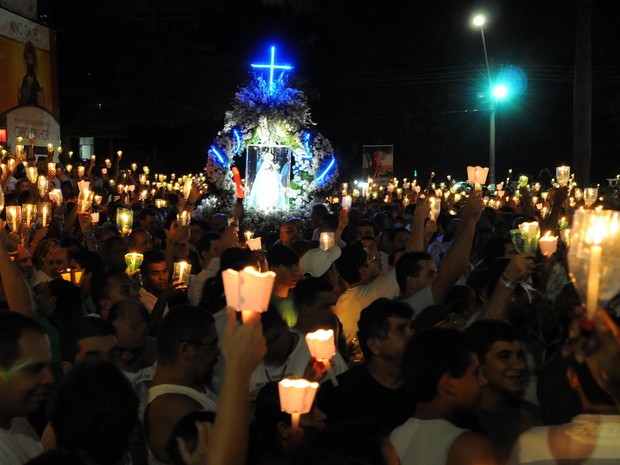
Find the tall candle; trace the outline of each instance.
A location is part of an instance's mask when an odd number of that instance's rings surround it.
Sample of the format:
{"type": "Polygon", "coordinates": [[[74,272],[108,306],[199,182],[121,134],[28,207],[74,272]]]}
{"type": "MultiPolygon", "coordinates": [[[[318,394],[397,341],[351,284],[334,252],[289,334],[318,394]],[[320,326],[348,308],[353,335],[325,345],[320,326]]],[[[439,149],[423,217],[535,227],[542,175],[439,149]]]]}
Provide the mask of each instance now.
{"type": "Polygon", "coordinates": [[[599,277],[601,264],[602,248],[600,245],[592,245],[590,249],[590,255],[588,275],[587,286],[587,302],[586,307],[589,318],[593,318],[597,309],[598,304],[599,284],[599,277]]]}
{"type": "Polygon", "coordinates": [[[42,225],[45,226],[47,225],[47,217],[48,215],[47,206],[43,206],[42,209],[42,225]]]}

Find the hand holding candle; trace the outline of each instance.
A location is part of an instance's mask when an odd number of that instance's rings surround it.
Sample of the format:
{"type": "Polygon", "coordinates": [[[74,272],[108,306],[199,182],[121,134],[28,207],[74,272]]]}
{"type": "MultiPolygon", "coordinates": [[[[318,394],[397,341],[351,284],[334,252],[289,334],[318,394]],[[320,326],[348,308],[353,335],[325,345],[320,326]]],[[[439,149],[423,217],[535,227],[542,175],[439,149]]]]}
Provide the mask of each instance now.
{"type": "Polygon", "coordinates": [[[550,236],[551,232],[547,231],[544,236],[539,239],[539,248],[542,255],[549,256],[555,253],[557,249],[557,245],[558,237],[556,236],[550,236]]]}
{"type": "Polygon", "coordinates": [[[327,368],[332,384],[337,387],[339,385],[335,377],[331,368],[331,359],[336,353],[336,348],[334,338],[334,333],[332,329],[326,330],[320,329],[306,335],[306,341],[311,355],[318,361],[322,362],[327,368]]]}
{"type": "Polygon", "coordinates": [[[222,272],[222,276],[224,287],[227,305],[238,311],[242,312],[242,318],[245,319],[248,313],[256,312],[261,313],[267,310],[276,274],[272,270],[262,274],[251,267],[247,267],[243,270],[238,272],[232,269],[227,269],[222,272]]]}

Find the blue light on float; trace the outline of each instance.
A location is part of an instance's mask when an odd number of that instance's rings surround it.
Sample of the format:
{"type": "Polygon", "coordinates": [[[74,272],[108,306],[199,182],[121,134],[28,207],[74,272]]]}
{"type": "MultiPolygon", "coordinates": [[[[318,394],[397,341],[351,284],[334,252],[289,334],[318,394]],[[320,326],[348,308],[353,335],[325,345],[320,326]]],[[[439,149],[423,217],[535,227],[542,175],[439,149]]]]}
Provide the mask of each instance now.
{"type": "Polygon", "coordinates": [[[269,64],[251,64],[251,67],[256,68],[269,69],[269,87],[271,93],[273,90],[273,83],[274,69],[290,70],[294,68],[289,65],[275,65],[275,46],[272,46],[270,50],[271,50],[271,59],[269,64]]]}
{"type": "Polygon", "coordinates": [[[221,152],[216,146],[212,145],[210,148],[210,150],[215,156],[220,165],[225,167],[226,166],[225,157],[221,152]]]}
{"type": "Polygon", "coordinates": [[[302,158],[312,158],[311,148],[310,146],[312,134],[308,131],[303,131],[302,134],[302,139],[305,150],[305,155],[302,155],[302,158]]]}
{"type": "Polygon", "coordinates": [[[335,164],[335,159],[332,155],[332,158],[330,162],[321,175],[320,175],[316,178],[316,182],[319,183],[325,178],[327,174],[331,171],[335,164]]]}
{"type": "Polygon", "coordinates": [[[240,154],[243,146],[241,133],[240,133],[239,129],[235,128],[232,131],[235,141],[236,144],[235,151],[236,154],[240,154]]]}

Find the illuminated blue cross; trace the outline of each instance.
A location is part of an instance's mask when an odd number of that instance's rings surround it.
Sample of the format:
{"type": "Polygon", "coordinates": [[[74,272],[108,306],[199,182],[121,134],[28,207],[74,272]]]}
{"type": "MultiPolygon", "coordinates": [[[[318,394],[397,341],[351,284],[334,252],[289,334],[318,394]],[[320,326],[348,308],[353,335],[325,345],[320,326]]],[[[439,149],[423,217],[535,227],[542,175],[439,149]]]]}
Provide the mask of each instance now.
{"type": "Polygon", "coordinates": [[[289,70],[293,69],[293,67],[289,65],[275,65],[275,46],[271,46],[271,62],[268,64],[251,64],[251,67],[256,68],[269,68],[269,89],[271,93],[273,90],[273,81],[274,69],[278,69],[289,70]]]}

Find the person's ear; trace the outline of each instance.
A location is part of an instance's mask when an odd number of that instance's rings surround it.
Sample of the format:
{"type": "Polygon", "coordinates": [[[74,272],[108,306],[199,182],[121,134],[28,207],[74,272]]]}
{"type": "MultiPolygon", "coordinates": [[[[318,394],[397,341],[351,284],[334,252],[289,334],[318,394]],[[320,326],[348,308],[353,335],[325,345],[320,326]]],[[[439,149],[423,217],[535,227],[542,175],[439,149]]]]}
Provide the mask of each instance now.
{"type": "Polygon", "coordinates": [[[381,341],[379,338],[375,337],[369,337],[367,341],[367,345],[373,356],[377,356],[381,354],[381,341]]]}
{"type": "Polygon", "coordinates": [[[61,367],[64,375],[66,375],[72,370],[73,366],[72,362],[64,361],[62,362],[61,363],[61,367]]]}
{"type": "Polygon", "coordinates": [[[457,379],[452,374],[445,372],[447,373],[443,373],[438,383],[437,392],[452,397],[456,397],[458,394],[459,388],[458,390],[457,379]]]}

